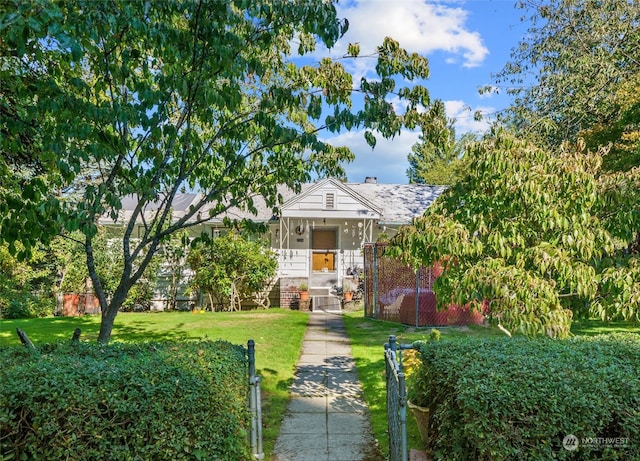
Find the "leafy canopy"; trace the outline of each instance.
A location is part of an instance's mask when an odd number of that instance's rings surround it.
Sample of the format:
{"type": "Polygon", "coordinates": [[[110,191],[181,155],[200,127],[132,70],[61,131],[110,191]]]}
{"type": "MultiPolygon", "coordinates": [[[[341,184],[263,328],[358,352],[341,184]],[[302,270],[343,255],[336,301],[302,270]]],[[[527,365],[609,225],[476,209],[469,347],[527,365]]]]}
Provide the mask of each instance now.
{"type": "MultiPolygon", "coordinates": [[[[1,10],[0,30],[10,58],[3,58],[2,72],[14,79],[14,93],[20,95],[21,104],[38,123],[38,149],[33,152],[49,174],[50,191],[53,203],[44,208],[51,223],[40,231],[79,230],[84,234],[87,265],[104,314],[99,341],[108,341],[118,309],[164,240],[175,232],[219,216],[233,206],[255,212],[254,198],[260,196],[274,209],[280,202],[276,186],[283,184],[297,190],[315,174],[319,176],[342,176],[342,163],[354,158],[348,148],[326,144],[320,137],[320,133],[363,128],[367,142],[374,147],[376,134],[392,138],[403,128],[425,130],[433,118],[428,91],[421,85],[398,86],[397,81],[409,82],[429,77],[426,58],[405,51],[389,37],[377,49],[375,75],[355,84],[341,62],[327,58],[303,64],[293,59],[314,51],[318,42],[330,48],[347,30],[348,21],[339,19],[332,1],[201,0],[192,2],[113,1],[25,2],[15,0],[1,10]],[[98,218],[105,216],[123,223],[121,278],[108,301],[95,267],[92,248],[98,218]],[[200,201],[172,220],[173,197],[183,189],[201,192],[200,201]],[[129,216],[121,213],[124,198],[134,199],[136,206],[129,216]],[[39,70],[37,79],[29,78],[31,69],[39,70]],[[392,95],[400,104],[390,103],[392,95]]],[[[15,210],[9,209],[3,228],[19,220],[15,210]]],[[[26,234],[2,235],[15,241],[26,234]]],[[[358,46],[350,46],[350,53],[358,54],[358,46]]]]}
{"type": "Polygon", "coordinates": [[[639,101],[638,97],[640,62],[640,11],[636,1],[562,0],[550,0],[542,3],[526,1],[519,2],[529,20],[530,27],[517,48],[513,48],[511,60],[495,78],[495,82],[515,98],[505,118],[525,133],[534,134],[551,145],[556,145],[564,141],[576,141],[579,136],[583,136],[592,150],[612,144],[611,153],[604,158],[604,171],[626,170],[640,164],[640,151],[638,117],[639,101]]]}
{"type": "MultiPolygon", "coordinates": [[[[530,142],[501,130],[497,130],[468,151],[469,163],[463,178],[443,194],[427,212],[410,226],[403,228],[392,241],[392,252],[415,266],[431,265],[438,261],[447,261],[443,276],[437,280],[435,289],[441,299],[463,304],[471,302],[479,306],[484,299],[490,302],[490,317],[511,331],[528,335],[544,334],[556,337],[567,337],[573,315],[597,313],[605,319],[620,318],[640,318],[640,268],[635,258],[626,253],[627,242],[608,230],[610,196],[599,177],[602,161],[602,152],[591,153],[579,147],[566,145],[557,152],[538,148],[530,142]]],[[[634,228],[634,222],[627,222],[627,236],[634,228]]]]}
{"type": "Polygon", "coordinates": [[[473,133],[466,133],[457,139],[453,119],[447,119],[444,104],[440,101],[434,101],[430,109],[436,115],[433,120],[439,123],[432,123],[429,130],[420,137],[418,142],[412,146],[412,151],[408,156],[409,168],[406,173],[410,183],[418,183],[436,185],[450,185],[456,180],[464,166],[463,158],[466,145],[477,139],[473,133]]]}

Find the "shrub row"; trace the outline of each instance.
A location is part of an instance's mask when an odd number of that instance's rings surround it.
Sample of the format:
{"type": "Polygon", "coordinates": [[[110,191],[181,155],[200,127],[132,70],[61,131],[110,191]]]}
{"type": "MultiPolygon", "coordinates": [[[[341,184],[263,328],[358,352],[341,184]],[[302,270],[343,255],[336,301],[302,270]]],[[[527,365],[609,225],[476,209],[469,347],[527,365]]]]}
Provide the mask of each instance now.
{"type": "Polygon", "coordinates": [[[97,344],[77,343],[46,345],[36,352],[21,348],[0,349],[0,459],[95,460],[184,460],[188,459],[241,460],[250,458],[247,440],[249,421],[247,406],[248,384],[245,348],[221,341],[196,341],[181,343],[147,343],[134,345],[116,344],[105,346],[97,344]]]}
{"type": "Polygon", "coordinates": [[[547,460],[551,459],[612,460],[640,459],[640,342],[637,335],[615,335],[579,337],[566,340],[510,338],[490,338],[419,343],[421,363],[413,378],[414,390],[430,410],[430,438],[428,446],[435,459],[458,460],[547,460]]]}

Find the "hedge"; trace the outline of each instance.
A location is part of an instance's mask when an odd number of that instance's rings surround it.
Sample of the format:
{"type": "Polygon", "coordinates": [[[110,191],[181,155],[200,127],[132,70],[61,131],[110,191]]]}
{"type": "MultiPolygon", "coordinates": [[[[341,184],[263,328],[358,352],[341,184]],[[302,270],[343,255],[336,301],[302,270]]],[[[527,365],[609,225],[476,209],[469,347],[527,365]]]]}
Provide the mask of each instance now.
{"type": "Polygon", "coordinates": [[[196,341],[180,343],[111,344],[107,346],[97,344],[75,343],[47,345],[34,352],[24,348],[0,349],[0,459],[93,460],[235,460],[250,459],[247,434],[250,429],[247,406],[248,384],[246,355],[243,347],[220,341],[196,341]]]}
{"type": "Polygon", "coordinates": [[[430,415],[428,449],[435,459],[458,460],[548,460],[552,459],[609,460],[640,459],[640,341],[637,335],[614,334],[591,337],[577,337],[566,340],[512,338],[472,338],[460,341],[419,342],[421,364],[416,371],[413,385],[428,407],[430,415]]]}

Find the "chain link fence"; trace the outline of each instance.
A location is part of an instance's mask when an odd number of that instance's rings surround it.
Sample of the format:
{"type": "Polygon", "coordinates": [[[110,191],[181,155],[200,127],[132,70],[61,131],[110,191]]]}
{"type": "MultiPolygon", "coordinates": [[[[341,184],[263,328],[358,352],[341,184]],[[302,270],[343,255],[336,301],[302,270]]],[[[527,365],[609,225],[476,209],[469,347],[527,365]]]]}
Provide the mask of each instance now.
{"type": "Polygon", "coordinates": [[[442,273],[442,269],[438,264],[432,268],[422,267],[416,271],[397,259],[384,256],[385,244],[364,244],[365,293],[364,298],[365,317],[401,323],[418,327],[429,326],[449,326],[475,324],[483,324],[485,319],[483,313],[472,309],[468,306],[450,305],[443,309],[438,309],[436,296],[433,290],[434,282],[442,273]]]}
{"type": "Polygon", "coordinates": [[[384,345],[386,376],[386,394],[389,448],[389,461],[408,461],[407,435],[407,401],[405,376],[402,364],[402,350],[413,349],[413,345],[397,343],[395,335],[389,336],[389,342],[384,345]]]}

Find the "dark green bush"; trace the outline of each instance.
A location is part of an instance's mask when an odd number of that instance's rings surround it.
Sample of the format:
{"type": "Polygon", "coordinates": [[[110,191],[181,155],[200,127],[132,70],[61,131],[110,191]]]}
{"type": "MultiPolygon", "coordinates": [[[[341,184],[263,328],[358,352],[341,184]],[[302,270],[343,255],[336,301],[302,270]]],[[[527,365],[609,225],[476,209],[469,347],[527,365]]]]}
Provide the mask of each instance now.
{"type": "Polygon", "coordinates": [[[14,319],[25,318],[47,317],[53,314],[55,303],[53,296],[47,298],[35,296],[28,294],[21,293],[15,295],[15,297],[8,302],[8,306],[3,309],[1,300],[0,302],[0,318],[14,319]]]}
{"type": "MultiPolygon", "coordinates": [[[[0,244],[0,318],[28,318],[43,317],[52,315],[55,307],[55,297],[52,287],[56,284],[57,274],[55,266],[52,262],[55,258],[43,247],[34,248],[32,254],[26,260],[20,260],[10,253],[7,244],[0,244]]],[[[16,247],[17,251],[25,250],[19,242],[16,247]]]]}
{"type": "Polygon", "coordinates": [[[43,346],[37,353],[16,347],[0,351],[0,459],[93,460],[241,460],[250,458],[247,442],[248,423],[247,402],[248,389],[247,366],[244,348],[224,342],[199,341],[182,343],[148,343],[136,345],[115,344],[107,346],[83,343],[74,343],[43,346]]]}
{"type": "Polygon", "coordinates": [[[599,460],[640,460],[640,341],[636,335],[621,334],[564,340],[510,338],[476,339],[422,343],[420,347],[422,365],[418,368],[415,382],[430,410],[430,439],[428,447],[435,459],[458,460],[539,460],[562,459],[599,460]],[[563,439],[570,434],[578,438],[578,447],[575,451],[563,448],[563,439]]]}

